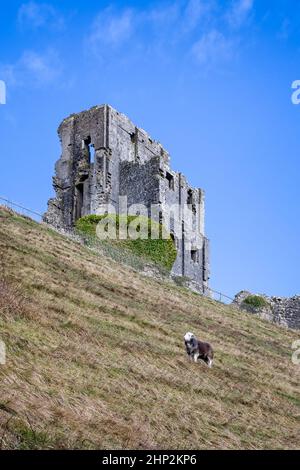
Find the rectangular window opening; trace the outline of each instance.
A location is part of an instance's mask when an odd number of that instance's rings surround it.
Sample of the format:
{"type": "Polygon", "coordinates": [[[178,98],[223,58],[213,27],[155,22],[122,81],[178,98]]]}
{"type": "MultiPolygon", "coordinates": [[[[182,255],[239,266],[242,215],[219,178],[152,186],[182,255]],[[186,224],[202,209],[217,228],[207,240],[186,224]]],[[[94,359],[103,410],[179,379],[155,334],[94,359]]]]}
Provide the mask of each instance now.
{"type": "Polygon", "coordinates": [[[198,262],[198,250],[193,249],[192,251],[191,249],[191,258],[194,263],[198,262]]]}
{"type": "Polygon", "coordinates": [[[91,142],[91,138],[89,135],[87,138],[82,140],[82,150],[84,150],[90,164],[93,164],[95,161],[95,150],[94,146],[91,142]]]}
{"type": "Polygon", "coordinates": [[[76,202],[75,219],[77,220],[82,217],[83,199],[84,191],[84,187],[83,183],[79,183],[81,184],[76,185],[76,202]]]}
{"type": "Polygon", "coordinates": [[[168,180],[169,188],[169,189],[174,190],[174,176],[171,174],[167,172],[166,175],[166,179],[168,180]]]}
{"type": "Polygon", "coordinates": [[[192,211],[195,216],[196,213],[196,204],[194,203],[193,192],[190,188],[187,193],[187,205],[191,206],[192,211]]]}
{"type": "Polygon", "coordinates": [[[89,156],[90,164],[95,162],[95,150],[94,145],[90,144],[89,145],[89,156]]]}

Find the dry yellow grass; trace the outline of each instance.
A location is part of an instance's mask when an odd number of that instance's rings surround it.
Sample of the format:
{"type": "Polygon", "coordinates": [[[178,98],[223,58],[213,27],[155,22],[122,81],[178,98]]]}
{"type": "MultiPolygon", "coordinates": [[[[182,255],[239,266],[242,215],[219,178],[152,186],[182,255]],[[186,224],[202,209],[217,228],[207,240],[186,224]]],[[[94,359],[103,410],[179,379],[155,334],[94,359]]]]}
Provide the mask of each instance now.
{"type": "Polygon", "coordinates": [[[297,334],[169,284],[144,277],[133,270],[94,253],[49,229],[0,208],[0,241],[1,273],[0,292],[4,293],[0,302],[0,339],[7,344],[7,364],[0,367],[0,447],[5,448],[182,448],[224,448],[228,449],[295,448],[299,447],[299,367],[291,363],[291,343],[298,338],[297,334]],[[187,363],[181,336],[189,329],[215,346],[215,366],[210,370],[205,365],[187,363]]]}

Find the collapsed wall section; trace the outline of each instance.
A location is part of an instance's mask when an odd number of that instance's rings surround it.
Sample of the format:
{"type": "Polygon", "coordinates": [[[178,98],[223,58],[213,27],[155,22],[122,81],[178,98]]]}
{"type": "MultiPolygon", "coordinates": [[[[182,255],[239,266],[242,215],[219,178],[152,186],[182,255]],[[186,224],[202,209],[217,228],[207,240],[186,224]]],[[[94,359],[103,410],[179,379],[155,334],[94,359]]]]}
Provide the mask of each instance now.
{"type": "Polygon", "coordinates": [[[266,296],[265,294],[253,294],[248,291],[240,291],[235,297],[233,304],[250,313],[256,314],[262,318],[280,325],[286,327],[299,330],[300,328],[300,296],[298,295],[289,298],[285,297],[266,296]],[[253,306],[251,303],[247,302],[247,299],[257,298],[265,300],[261,306],[253,306]]]}
{"type": "Polygon", "coordinates": [[[48,211],[45,216],[46,220],[54,225],[64,227],[73,227],[77,218],[94,211],[100,202],[107,202],[110,191],[109,175],[111,171],[110,167],[109,150],[107,144],[107,136],[106,127],[107,113],[105,107],[95,107],[88,111],[73,115],[63,121],[58,130],[62,148],[62,154],[55,167],[55,176],[53,180],[53,184],[56,194],[56,198],[49,201],[48,206],[48,211]]]}

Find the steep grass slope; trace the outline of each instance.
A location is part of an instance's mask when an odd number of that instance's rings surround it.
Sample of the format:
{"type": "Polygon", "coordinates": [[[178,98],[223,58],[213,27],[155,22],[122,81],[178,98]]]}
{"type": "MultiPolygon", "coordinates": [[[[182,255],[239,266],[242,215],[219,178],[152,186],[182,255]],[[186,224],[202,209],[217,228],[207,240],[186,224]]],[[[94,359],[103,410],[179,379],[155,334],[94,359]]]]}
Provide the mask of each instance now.
{"type": "Polygon", "coordinates": [[[299,367],[291,363],[291,343],[298,338],[296,334],[178,287],[144,277],[132,269],[100,256],[49,229],[0,208],[0,339],[7,344],[7,364],[0,366],[0,448],[248,448],[296,448],[299,444],[299,367]],[[211,341],[215,348],[215,366],[210,370],[205,365],[187,363],[181,337],[188,330],[192,330],[202,338],[211,341]]]}

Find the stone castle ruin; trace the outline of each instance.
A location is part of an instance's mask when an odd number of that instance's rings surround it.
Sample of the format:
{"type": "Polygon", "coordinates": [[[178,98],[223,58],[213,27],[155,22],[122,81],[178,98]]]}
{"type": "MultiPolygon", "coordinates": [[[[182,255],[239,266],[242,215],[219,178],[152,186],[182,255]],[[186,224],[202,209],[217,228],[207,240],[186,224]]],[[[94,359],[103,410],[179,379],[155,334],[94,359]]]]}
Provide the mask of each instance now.
{"type": "Polygon", "coordinates": [[[199,292],[204,292],[208,286],[209,274],[209,242],[204,233],[205,201],[204,190],[191,188],[183,174],[173,171],[170,167],[170,156],[161,144],[151,139],[145,131],[137,127],[125,116],[107,105],[101,105],[68,117],[60,125],[58,131],[62,147],[62,155],[56,164],[53,182],[56,197],[49,200],[45,220],[52,225],[68,229],[73,228],[77,219],[85,215],[99,213],[99,208],[106,204],[113,205],[120,213],[119,198],[127,196],[127,205],[142,204],[148,208],[149,214],[152,205],[159,207],[159,222],[165,223],[170,206],[176,205],[180,208],[176,216],[170,219],[168,227],[177,249],[177,258],[171,271],[174,276],[188,277],[199,292]],[[186,221],[182,208],[185,204],[190,210],[191,217],[186,221]],[[176,223],[177,230],[173,229],[176,223]]]}
{"type": "MultiPolygon", "coordinates": [[[[298,295],[289,298],[283,297],[269,297],[264,294],[260,294],[257,296],[264,300],[264,305],[258,308],[254,308],[245,303],[246,299],[254,295],[247,291],[240,291],[235,297],[233,304],[246,311],[249,313],[253,313],[268,321],[293,329],[300,330],[300,296],[298,295]]],[[[254,297],[257,297],[255,294],[254,297]]]]}

